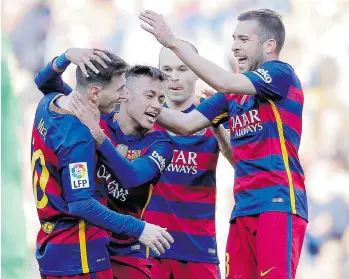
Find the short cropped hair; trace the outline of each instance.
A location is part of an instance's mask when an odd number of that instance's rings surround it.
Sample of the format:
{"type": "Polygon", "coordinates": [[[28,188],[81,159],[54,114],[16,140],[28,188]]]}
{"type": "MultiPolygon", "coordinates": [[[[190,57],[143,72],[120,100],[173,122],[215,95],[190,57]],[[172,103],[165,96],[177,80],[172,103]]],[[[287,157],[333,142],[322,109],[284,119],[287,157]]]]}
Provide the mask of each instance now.
{"type": "Polygon", "coordinates": [[[134,78],[140,77],[142,76],[149,77],[155,80],[159,80],[161,82],[167,81],[168,80],[168,76],[159,69],[155,67],[143,65],[136,65],[128,69],[125,75],[126,81],[126,87],[130,88],[131,85],[134,80],[134,78]]]}
{"type": "Polygon", "coordinates": [[[86,77],[81,70],[80,67],[77,67],[76,71],[77,89],[85,89],[92,85],[99,85],[103,86],[109,83],[114,76],[119,76],[126,73],[129,68],[129,66],[123,59],[111,52],[104,50],[95,50],[101,51],[111,59],[111,61],[104,60],[105,64],[109,67],[105,68],[97,62],[92,60],[91,62],[100,72],[97,74],[86,66],[89,77],[86,77]]]}
{"type": "Polygon", "coordinates": [[[254,20],[258,21],[260,30],[260,41],[263,43],[270,39],[276,40],[276,53],[279,54],[284,44],[285,40],[285,29],[284,25],[282,21],[282,17],[276,12],[269,9],[260,9],[258,10],[254,10],[243,13],[238,16],[238,21],[254,20]]]}

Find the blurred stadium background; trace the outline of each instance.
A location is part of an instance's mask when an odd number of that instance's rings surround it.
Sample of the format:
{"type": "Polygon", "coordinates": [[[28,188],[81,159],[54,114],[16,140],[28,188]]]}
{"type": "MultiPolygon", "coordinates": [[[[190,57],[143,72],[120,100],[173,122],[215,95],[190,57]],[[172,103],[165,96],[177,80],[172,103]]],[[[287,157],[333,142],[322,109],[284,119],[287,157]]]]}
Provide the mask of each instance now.
{"type": "MultiPolygon", "coordinates": [[[[2,144],[2,279],[30,279],[39,278],[38,267],[34,256],[36,236],[39,224],[32,195],[30,160],[30,136],[36,106],[41,97],[33,81],[35,73],[55,56],[61,54],[70,47],[104,48],[113,51],[130,63],[144,63],[157,66],[160,44],[139,27],[138,13],[145,7],[163,13],[175,33],[183,39],[187,39],[198,47],[200,53],[228,70],[230,69],[232,35],[238,13],[252,9],[271,8],[283,15],[286,28],[286,42],[281,59],[290,63],[296,70],[304,86],[305,101],[301,158],[305,171],[310,217],[305,243],[296,279],[349,279],[349,77],[348,73],[349,51],[349,0],[201,0],[49,0],[45,1],[29,0],[2,0],[2,95],[2,144]]],[[[234,171],[225,160],[221,159],[218,166],[217,230],[221,268],[224,273],[224,250],[228,229],[228,221],[233,203],[232,187],[234,171]]],[[[75,84],[73,66],[63,76],[71,85],[75,84]]],[[[198,95],[207,86],[200,81],[197,90],[198,95]]]]}

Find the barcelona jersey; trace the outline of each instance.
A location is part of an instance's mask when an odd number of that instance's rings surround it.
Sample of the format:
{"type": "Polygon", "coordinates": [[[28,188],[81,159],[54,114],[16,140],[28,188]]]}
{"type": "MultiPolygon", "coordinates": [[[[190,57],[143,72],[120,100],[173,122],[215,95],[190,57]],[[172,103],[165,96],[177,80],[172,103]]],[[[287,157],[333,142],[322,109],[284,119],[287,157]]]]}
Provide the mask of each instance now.
{"type": "Polygon", "coordinates": [[[254,71],[243,73],[254,84],[257,94],[256,96],[218,93],[198,106],[197,110],[216,125],[229,119],[230,127],[230,138],[233,149],[233,157],[235,173],[234,191],[235,205],[232,213],[231,220],[237,217],[256,214],[269,211],[278,211],[296,214],[307,220],[308,216],[307,209],[307,202],[303,170],[301,166],[298,154],[302,131],[302,114],[304,97],[301,84],[292,67],[280,61],[267,61],[254,71]]]}
{"type": "Polygon", "coordinates": [[[107,191],[104,184],[98,181],[96,175],[96,161],[94,141],[88,129],[72,113],[59,107],[56,100],[63,94],[52,93],[45,96],[40,102],[37,109],[33,126],[31,151],[32,159],[31,163],[33,179],[33,191],[41,227],[37,237],[36,256],[42,274],[50,276],[65,276],[102,271],[110,268],[108,249],[109,235],[106,231],[70,214],[67,203],[93,197],[105,205],[107,201],[107,191]]]}
{"type": "MultiPolygon", "coordinates": [[[[152,198],[145,213],[145,220],[152,223],[168,228],[169,233],[174,237],[175,244],[163,254],[157,257],[196,262],[218,263],[215,220],[216,184],[216,169],[219,153],[219,149],[217,141],[210,128],[206,128],[189,136],[181,136],[168,132],[168,135],[172,141],[175,149],[171,163],[161,177],[157,186],[154,190],[152,198]]],[[[194,104],[183,112],[188,113],[196,108],[194,104]]],[[[162,130],[161,126],[156,129],[162,130]]]]}
{"type": "MultiPolygon", "coordinates": [[[[107,115],[102,115],[100,124],[105,133],[109,138],[116,150],[125,156],[126,159],[132,162],[140,158],[147,160],[149,165],[153,168],[154,172],[157,173],[155,177],[141,185],[130,188],[124,187],[120,181],[115,177],[113,177],[109,171],[108,165],[114,162],[107,162],[108,154],[103,154],[102,159],[106,163],[101,165],[97,171],[98,178],[105,180],[105,185],[109,192],[108,207],[113,210],[119,213],[133,216],[138,219],[142,219],[153,193],[154,188],[163,172],[171,161],[173,154],[173,147],[171,142],[168,138],[165,133],[161,131],[151,130],[141,136],[133,135],[125,135],[121,130],[118,124],[117,119],[118,114],[111,114],[107,115]]],[[[113,233],[110,245],[110,256],[130,256],[140,258],[146,258],[147,248],[136,239],[128,236],[113,233]]]]}

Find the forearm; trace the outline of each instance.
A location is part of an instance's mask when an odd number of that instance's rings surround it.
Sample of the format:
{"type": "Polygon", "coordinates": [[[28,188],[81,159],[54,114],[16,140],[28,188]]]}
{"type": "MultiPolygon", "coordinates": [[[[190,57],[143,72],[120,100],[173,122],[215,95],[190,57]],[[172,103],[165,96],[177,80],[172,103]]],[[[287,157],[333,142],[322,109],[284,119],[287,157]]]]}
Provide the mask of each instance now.
{"type": "Polygon", "coordinates": [[[163,109],[157,120],[158,124],[168,130],[176,134],[185,136],[190,135],[206,127],[210,126],[210,122],[203,116],[199,112],[193,111],[189,113],[184,113],[166,108],[163,109]]]}
{"type": "Polygon", "coordinates": [[[195,52],[193,50],[189,45],[184,42],[180,40],[176,39],[173,44],[170,48],[196,75],[204,81],[210,86],[216,90],[223,93],[245,94],[252,95],[256,93],[253,86],[247,82],[247,78],[240,74],[234,74],[227,71],[223,69],[214,63],[206,59],[195,52]]]}
{"type": "Polygon", "coordinates": [[[66,58],[64,54],[61,55],[49,63],[42,69],[39,71],[34,80],[39,90],[44,94],[49,93],[56,91],[57,92],[61,92],[67,94],[71,93],[72,89],[69,85],[64,82],[61,77],[62,73],[70,63],[66,58]]]}
{"type": "Polygon", "coordinates": [[[129,161],[125,158],[118,152],[107,138],[105,138],[103,143],[98,148],[103,162],[107,165],[108,169],[112,172],[112,176],[117,179],[121,184],[123,188],[128,189],[133,187],[137,187],[145,183],[150,181],[155,178],[158,172],[152,168],[145,158],[140,158],[132,162],[129,161]]]}
{"type": "Polygon", "coordinates": [[[133,237],[139,238],[142,233],[144,229],[145,223],[131,216],[125,215],[120,214],[109,209],[101,204],[93,198],[88,198],[90,199],[81,200],[68,203],[70,213],[74,216],[84,219],[92,224],[97,226],[108,230],[118,234],[126,234],[133,237]]]}
{"type": "Polygon", "coordinates": [[[230,141],[229,135],[222,125],[217,126],[219,127],[211,127],[211,129],[217,140],[219,147],[220,151],[223,155],[230,163],[232,165],[233,165],[232,156],[232,147],[230,141]]]}

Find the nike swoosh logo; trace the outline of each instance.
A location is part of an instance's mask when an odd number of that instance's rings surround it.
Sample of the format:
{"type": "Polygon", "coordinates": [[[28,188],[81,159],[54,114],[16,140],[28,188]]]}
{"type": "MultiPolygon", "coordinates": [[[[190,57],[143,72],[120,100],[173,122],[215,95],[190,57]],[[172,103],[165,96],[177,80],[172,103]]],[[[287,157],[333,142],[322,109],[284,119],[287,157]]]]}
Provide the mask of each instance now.
{"type": "Polygon", "coordinates": [[[271,270],[275,269],[275,267],[273,267],[268,270],[264,272],[261,270],[260,275],[262,277],[269,273],[271,270]]]}

